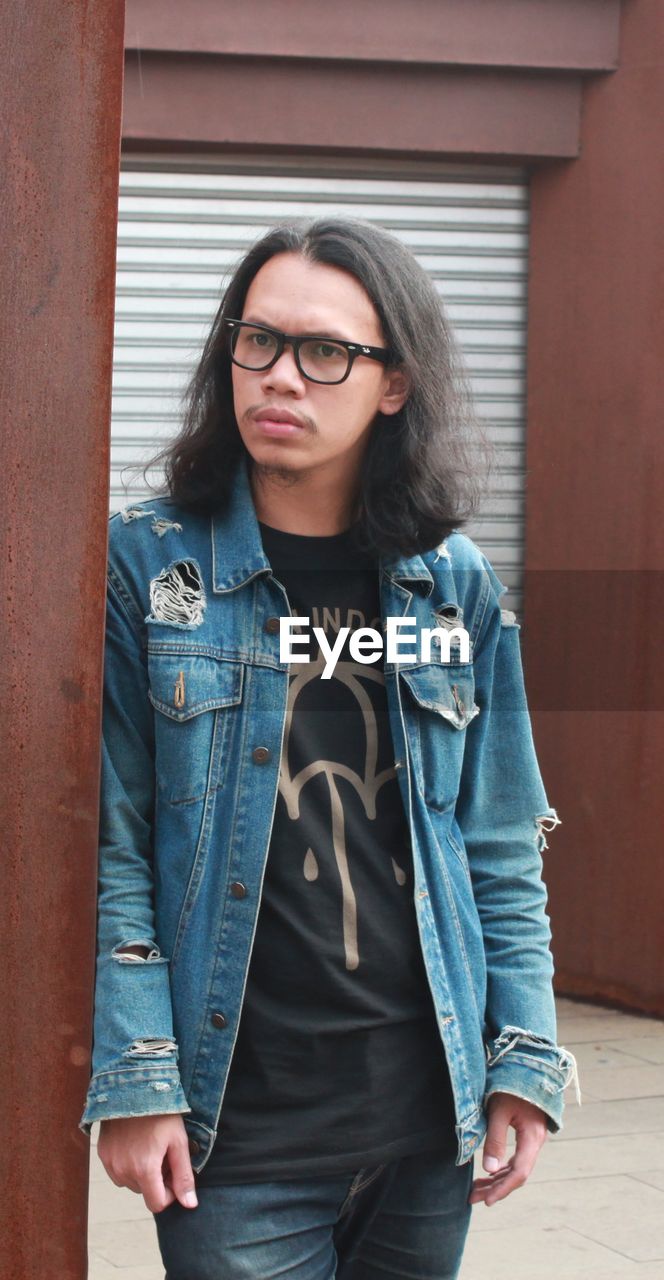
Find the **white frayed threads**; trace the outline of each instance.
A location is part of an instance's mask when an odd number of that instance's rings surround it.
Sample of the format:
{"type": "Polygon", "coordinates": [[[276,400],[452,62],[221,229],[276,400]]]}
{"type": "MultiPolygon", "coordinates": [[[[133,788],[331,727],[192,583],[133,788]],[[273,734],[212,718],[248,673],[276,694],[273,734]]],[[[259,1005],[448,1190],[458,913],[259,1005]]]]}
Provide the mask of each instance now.
{"type": "Polygon", "coordinates": [[[489,1056],[488,1065],[492,1066],[519,1044],[530,1045],[534,1047],[544,1047],[556,1049],[554,1042],[530,1030],[509,1025],[504,1027],[494,1042],[494,1056],[489,1056]]]}
{"type": "Polygon", "coordinates": [[[439,558],[443,557],[451,562],[452,558],[449,550],[446,545],[446,541],[443,541],[436,549],[436,555],[434,559],[434,565],[438,560],[439,558]]]}
{"type": "Polygon", "coordinates": [[[151,530],[159,537],[163,537],[165,533],[171,529],[180,533],[182,532],[182,525],[174,521],[169,520],[163,517],[155,518],[151,526],[151,530]]]}
{"type": "Polygon", "coordinates": [[[561,821],[554,809],[551,814],[543,815],[536,817],[535,820],[537,831],[536,838],[538,851],[541,853],[549,847],[544,833],[550,833],[556,826],[561,825],[561,821]]]}
{"type": "Polygon", "coordinates": [[[202,580],[197,565],[191,561],[180,561],[163,570],[150,584],[151,619],[155,621],[196,626],[202,624],[206,601],[202,580]]]}
{"type": "Polygon", "coordinates": [[[560,1046],[559,1052],[561,1056],[559,1064],[562,1069],[566,1069],[567,1073],[565,1080],[560,1091],[564,1091],[570,1083],[574,1082],[576,1099],[578,1106],[582,1105],[581,1093],[576,1059],[572,1052],[560,1046]]]}
{"type": "Polygon", "coordinates": [[[120,943],[111,951],[112,959],[122,964],[144,964],[153,963],[161,958],[161,952],[155,944],[147,940],[137,939],[120,943]],[[138,954],[130,949],[139,947],[147,952],[145,956],[138,954]]]}
{"type": "Polygon", "coordinates": [[[127,507],[120,512],[123,523],[127,523],[150,516],[154,517],[151,526],[151,531],[161,538],[170,530],[182,533],[182,525],[175,521],[170,520],[165,517],[161,517],[152,509],[143,509],[139,507],[127,507]]]}
{"type": "Polygon", "coordinates": [[[134,520],[141,519],[150,516],[156,516],[156,512],[153,510],[144,510],[138,507],[127,507],[120,512],[123,523],[128,523],[134,520]]]}
{"type": "Polygon", "coordinates": [[[530,1030],[509,1025],[504,1028],[494,1042],[494,1052],[492,1056],[487,1048],[488,1066],[492,1067],[509,1052],[523,1046],[529,1046],[549,1049],[555,1052],[559,1069],[566,1074],[560,1087],[546,1090],[552,1092],[562,1092],[574,1081],[577,1104],[581,1106],[581,1095],[576,1057],[563,1046],[557,1046],[553,1041],[530,1030]]]}
{"type": "Polygon", "coordinates": [[[155,1039],[140,1039],[133,1041],[125,1055],[129,1057],[166,1057],[174,1055],[176,1046],[174,1040],[153,1038],[155,1039]]]}

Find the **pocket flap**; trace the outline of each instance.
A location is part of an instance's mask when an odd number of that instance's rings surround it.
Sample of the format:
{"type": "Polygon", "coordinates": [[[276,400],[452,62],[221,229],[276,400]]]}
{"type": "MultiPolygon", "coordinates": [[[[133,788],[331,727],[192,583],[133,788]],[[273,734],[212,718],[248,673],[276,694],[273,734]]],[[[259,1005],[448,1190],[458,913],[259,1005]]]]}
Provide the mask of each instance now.
{"type": "Polygon", "coordinates": [[[148,651],[148,662],[150,684],[148,695],[153,707],[176,721],[185,721],[205,711],[230,706],[241,702],[244,670],[243,664],[224,660],[205,655],[178,652],[148,651]]]}
{"type": "Polygon", "coordinates": [[[450,670],[443,666],[431,664],[412,669],[405,669],[400,672],[401,678],[406,684],[418,705],[440,715],[456,728],[463,729],[478,714],[480,709],[474,702],[474,674],[472,670],[460,671],[458,667],[450,670]]]}

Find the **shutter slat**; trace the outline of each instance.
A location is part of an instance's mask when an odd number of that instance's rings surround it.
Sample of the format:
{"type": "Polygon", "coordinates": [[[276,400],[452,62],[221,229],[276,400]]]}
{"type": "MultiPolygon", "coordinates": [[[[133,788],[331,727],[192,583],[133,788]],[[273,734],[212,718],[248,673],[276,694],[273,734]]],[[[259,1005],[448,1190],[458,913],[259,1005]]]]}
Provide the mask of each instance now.
{"type": "Polygon", "coordinates": [[[465,530],[476,540],[510,589],[505,601],[519,612],[522,592],[525,473],[525,395],[529,206],[526,176],[521,170],[483,165],[434,165],[377,161],[368,177],[365,161],[340,162],[331,159],[235,157],[216,168],[203,158],[132,156],[123,165],[120,186],[114,367],[112,406],[111,511],[149,495],[137,470],[178,430],[181,419],[181,397],[218,308],[226,279],[250,244],[278,219],[339,214],[370,220],[392,232],[413,251],[443,299],[461,349],[477,409],[498,449],[492,490],[485,501],[481,518],[465,530]]]}

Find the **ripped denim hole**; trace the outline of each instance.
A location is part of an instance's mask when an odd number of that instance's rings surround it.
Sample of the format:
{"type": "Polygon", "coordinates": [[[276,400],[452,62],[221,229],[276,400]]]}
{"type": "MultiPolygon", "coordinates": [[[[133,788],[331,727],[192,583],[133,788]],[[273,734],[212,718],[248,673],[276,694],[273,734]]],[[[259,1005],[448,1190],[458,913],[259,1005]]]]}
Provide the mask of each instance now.
{"type": "Polygon", "coordinates": [[[433,563],[435,564],[442,556],[451,562],[451,553],[446,545],[446,539],[436,548],[436,555],[433,563]]]}
{"type": "Polygon", "coordinates": [[[182,532],[182,525],[177,522],[169,520],[163,517],[155,517],[150,528],[159,538],[163,537],[166,532],[172,529],[177,532],[182,532]]]}
{"type": "Polygon", "coordinates": [[[176,1042],[172,1039],[146,1038],[134,1040],[125,1053],[124,1057],[157,1057],[161,1058],[175,1056],[176,1050],[176,1042]]]}
{"type": "Polygon", "coordinates": [[[134,520],[145,518],[149,516],[156,516],[156,512],[153,510],[144,510],[138,507],[127,507],[120,512],[123,523],[128,523],[134,520]]]}
{"type": "Polygon", "coordinates": [[[581,1107],[581,1095],[576,1057],[563,1046],[558,1046],[551,1040],[529,1030],[509,1025],[504,1028],[494,1042],[494,1055],[490,1054],[487,1046],[488,1066],[493,1066],[513,1049],[524,1046],[542,1047],[555,1051],[557,1058],[557,1065],[560,1070],[565,1072],[565,1078],[559,1087],[547,1087],[547,1091],[554,1093],[563,1092],[573,1080],[575,1087],[576,1101],[581,1107]]]}
{"type": "Polygon", "coordinates": [[[135,939],[120,943],[112,950],[111,955],[116,962],[126,964],[149,964],[161,959],[160,949],[151,941],[143,939],[135,939]],[[148,953],[144,956],[136,954],[128,948],[143,948],[148,953]]]}
{"type": "Polygon", "coordinates": [[[171,529],[178,532],[182,532],[182,526],[178,523],[163,517],[158,517],[156,513],[153,509],[148,509],[144,510],[139,507],[132,507],[130,506],[123,509],[120,513],[123,523],[128,523],[135,520],[146,518],[150,516],[154,517],[151,525],[151,529],[159,538],[163,537],[166,532],[171,529]]]}
{"type": "Polygon", "coordinates": [[[434,609],[434,615],[439,623],[444,627],[451,630],[463,621],[463,609],[458,605],[454,603],[446,603],[434,609]]]}
{"type": "Polygon", "coordinates": [[[201,625],[206,604],[204,588],[198,567],[194,561],[177,561],[150,582],[150,590],[151,620],[169,623],[178,623],[194,626],[201,625]]]}

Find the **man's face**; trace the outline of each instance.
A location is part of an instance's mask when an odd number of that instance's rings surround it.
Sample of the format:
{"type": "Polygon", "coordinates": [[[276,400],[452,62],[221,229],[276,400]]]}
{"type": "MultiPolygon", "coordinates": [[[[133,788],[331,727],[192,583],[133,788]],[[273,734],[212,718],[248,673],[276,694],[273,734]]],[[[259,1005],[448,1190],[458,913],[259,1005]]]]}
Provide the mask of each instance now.
{"type": "MultiPolygon", "coordinates": [[[[259,468],[274,468],[302,477],[313,470],[337,484],[351,481],[357,470],[377,412],[396,413],[407,397],[403,376],[368,358],[357,358],[346,381],[336,385],[322,385],[306,380],[297,368],[292,347],[286,346],[278,361],[268,370],[254,371],[232,365],[232,375],[235,415],[243,442],[259,468]],[[276,423],[265,416],[266,410],[290,414],[294,423],[276,423]]],[[[241,319],[272,327],[289,334],[322,336],[382,347],[386,345],[376,311],[364,288],[353,275],[335,267],[310,262],[297,253],[285,253],[274,256],[258,271],[248,291],[241,319]]]]}

